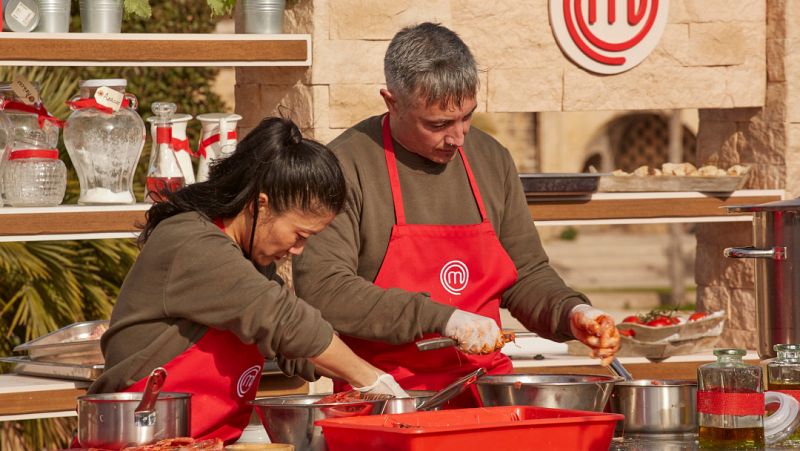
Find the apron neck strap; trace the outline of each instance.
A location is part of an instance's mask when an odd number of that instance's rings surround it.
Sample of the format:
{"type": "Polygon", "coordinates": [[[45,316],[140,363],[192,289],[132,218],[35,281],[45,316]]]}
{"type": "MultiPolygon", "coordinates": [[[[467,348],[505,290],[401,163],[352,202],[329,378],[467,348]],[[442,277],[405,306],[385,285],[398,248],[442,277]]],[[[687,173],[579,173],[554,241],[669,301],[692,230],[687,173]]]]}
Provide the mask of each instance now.
{"type": "MultiPolygon", "coordinates": [[[[382,119],[382,139],[392,194],[397,225],[405,225],[406,221],[399,178],[399,174],[397,168],[395,152],[392,138],[389,120],[389,112],[382,119]]],[[[484,204],[472,171],[462,147],[458,147],[458,151],[463,162],[473,195],[479,210],[482,222],[486,220],[486,214],[484,204]]]]}

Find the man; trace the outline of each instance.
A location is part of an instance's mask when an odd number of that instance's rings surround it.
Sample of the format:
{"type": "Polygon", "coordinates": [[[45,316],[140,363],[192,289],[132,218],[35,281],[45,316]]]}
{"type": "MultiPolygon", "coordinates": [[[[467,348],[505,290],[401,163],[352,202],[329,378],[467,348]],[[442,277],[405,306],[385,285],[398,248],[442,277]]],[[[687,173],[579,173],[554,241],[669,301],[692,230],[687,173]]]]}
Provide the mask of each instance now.
{"type": "MultiPolygon", "coordinates": [[[[575,337],[592,347],[595,355],[609,361],[620,345],[613,319],[590,306],[585,296],[568,288],[550,266],[535,229],[512,158],[506,149],[479,129],[470,130],[478,86],[477,66],[470,51],[457,35],[441,25],[426,23],[401,30],[391,41],[383,61],[387,87],[380,91],[389,114],[369,118],[349,129],[330,144],[341,163],[349,184],[349,203],[326,230],[308,241],[305,253],[293,262],[297,294],[320,310],[358,355],[394,376],[404,389],[438,389],[480,366],[492,373],[512,373],[510,359],[494,349],[499,333],[499,307],[507,308],[522,324],[546,338],[562,341],[575,337]],[[439,333],[457,339],[458,348],[419,352],[413,341],[439,333]]],[[[471,404],[464,398],[459,405],[471,404]]]]}

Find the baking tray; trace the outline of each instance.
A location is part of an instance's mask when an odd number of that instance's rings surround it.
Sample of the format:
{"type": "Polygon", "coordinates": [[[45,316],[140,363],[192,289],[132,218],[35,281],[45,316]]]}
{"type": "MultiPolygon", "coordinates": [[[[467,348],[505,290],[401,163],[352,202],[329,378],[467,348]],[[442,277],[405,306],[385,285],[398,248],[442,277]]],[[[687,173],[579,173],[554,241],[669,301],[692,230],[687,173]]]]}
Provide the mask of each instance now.
{"type": "Polygon", "coordinates": [[[32,360],[28,357],[0,357],[0,362],[15,364],[14,372],[18,374],[35,376],[52,377],[74,380],[89,381],[93,381],[99,377],[104,368],[104,364],[75,364],[32,360]]]}
{"type": "Polygon", "coordinates": [[[740,176],[721,176],[717,177],[707,176],[624,176],[603,175],[599,183],[599,191],[604,192],[678,192],[687,191],[710,192],[731,192],[743,188],[748,178],[748,173],[740,176]]]}
{"type": "Polygon", "coordinates": [[[13,348],[14,352],[27,352],[30,360],[44,360],[50,362],[55,362],[77,364],[96,364],[104,362],[100,346],[100,338],[91,338],[99,328],[108,328],[109,320],[99,320],[74,323],[48,334],[13,348]]]}
{"type": "Polygon", "coordinates": [[[526,196],[580,195],[586,195],[597,191],[598,189],[601,176],[606,174],[594,173],[524,173],[519,175],[526,196]]]}

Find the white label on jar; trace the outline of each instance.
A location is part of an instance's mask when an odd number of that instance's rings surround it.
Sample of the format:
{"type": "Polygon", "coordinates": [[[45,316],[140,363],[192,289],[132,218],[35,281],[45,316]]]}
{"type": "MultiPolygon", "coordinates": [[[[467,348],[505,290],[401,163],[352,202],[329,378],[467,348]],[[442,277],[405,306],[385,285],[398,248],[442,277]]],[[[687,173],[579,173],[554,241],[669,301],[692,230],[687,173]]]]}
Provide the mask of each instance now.
{"type": "Polygon", "coordinates": [[[109,108],[116,112],[120,109],[124,98],[124,94],[108,87],[102,86],[96,90],[94,97],[97,103],[102,106],[109,108]]]}
{"type": "Polygon", "coordinates": [[[22,76],[17,76],[11,84],[12,90],[16,97],[22,100],[22,102],[28,105],[32,105],[39,101],[39,93],[32,83],[22,76]]]}
{"type": "Polygon", "coordinates": [[[34,11],[22,3],[18,3],[12,12],[11,17],[18,21],[23,27],[27,28],[36,15],[34,11]]]}

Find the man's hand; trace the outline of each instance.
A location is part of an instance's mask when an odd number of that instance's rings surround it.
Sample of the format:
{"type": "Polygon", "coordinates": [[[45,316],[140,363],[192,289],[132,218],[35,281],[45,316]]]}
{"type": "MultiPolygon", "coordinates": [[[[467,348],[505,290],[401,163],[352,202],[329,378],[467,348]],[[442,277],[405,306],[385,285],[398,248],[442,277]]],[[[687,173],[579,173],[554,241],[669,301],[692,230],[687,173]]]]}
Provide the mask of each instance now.
{"type": "Polygon", "coordinates": [[[449,319],[444,332],[445,335],[457,341],[459,349],[463,352],[470,354],[487,354],[495,351],[496,345],[501,336],[501,332],[497,324],[493,319],[471,313],[461,310],[456,310],[449,319]]]}
{"type": "Polygon", "coordinates": [[[613,319],[607,314],[586,304],[575,306],[570,313],[570,328],[575,338],[587,345],[592,349],[592,357],[602,359],[602,365],[606,366],[610,364],[620,346],[620,338],[613,319]]]}
{"type": "Polygon", "coordinates": [[[373,384],[363,387],[354,387],[355,390],[362,393],[379,394],[384,394],[393,395],[398,398],[405,398],[409,397],[408,393],[401,388],[401,387],[389,373],[381,373],[373,384]]]}

